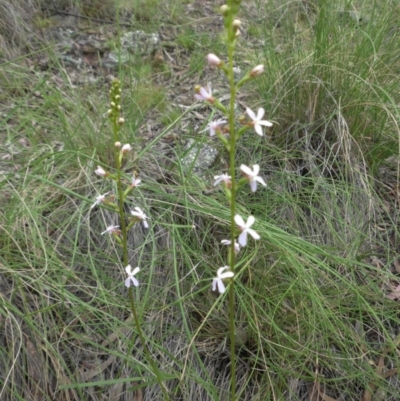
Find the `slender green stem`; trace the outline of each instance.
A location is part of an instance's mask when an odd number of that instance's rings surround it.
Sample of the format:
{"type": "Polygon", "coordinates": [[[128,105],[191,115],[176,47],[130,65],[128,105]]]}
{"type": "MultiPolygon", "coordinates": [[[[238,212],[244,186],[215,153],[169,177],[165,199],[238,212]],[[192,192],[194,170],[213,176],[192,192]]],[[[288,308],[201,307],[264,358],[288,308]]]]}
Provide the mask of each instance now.
{"type": "MultiPolygon", "coordinates": [[[[122,186],[122,159],[119,147],[115,146],[114,150],[114,154],[116,169],[116,177],[118,204],[122,242],[123,256],[123,265],[127,266],[129,263],[127,241],[127,226],[125,218],[124,203],[124,192],[122,186]]],[[[143,333],[141,329],[139,317],[135,305],[132,287],[130,287],[128,291],[131,308],[135,324],[141,343],[143,347],[145,356],[153,371],[164,395],[164,400],[169,401],[168,391],[163,382],[161,374],[151,355],[146,343],[143,333]]],[[[112,123],[114,144],[119,143],[119,133],[120,129],[119,118],[119,103],[120,97],[112,96],[113,108],[111,116],[112,123]]],[[[120,92],[119,83],[116,83],[116,87],[114,89],[114,94],[120,92]]]]}
{"type": "MultiPolygon", "coordinates": [[[[228,76],[230,88],[230,95],[229,114],[228,118],[230,137],[229,147],[230,173],[232,186],[231,189],[230,206],[231,232],[231,243],[229,263],[231,272],[235,272],[235,221],[234,221],[236,206],[236,180],[235,176],[236,172],[235,159],[236,135],[235,128],[235,107],[236,89],[234,77],[233,62],[235,42],[233,27],[233,13],[230,14],[227,31],[228,41],[228,76]]],[[[235,303],[234,278],[230,284],[229,295],[230,334],[231,373],[231,401],[236,401],[236,370],[235,347],[235,303]]]]}

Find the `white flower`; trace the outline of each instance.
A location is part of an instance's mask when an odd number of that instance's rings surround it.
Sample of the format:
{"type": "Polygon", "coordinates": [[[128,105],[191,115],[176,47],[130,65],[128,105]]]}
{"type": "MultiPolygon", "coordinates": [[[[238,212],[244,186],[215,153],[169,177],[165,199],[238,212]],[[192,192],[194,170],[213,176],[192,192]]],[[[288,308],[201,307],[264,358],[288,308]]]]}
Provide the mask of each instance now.
{"type": "Polygon", "coordinates": [[[257,117],[255,114],[250,108],[246,108],[246,111],[252,121],[251,125],[253,125],[255,130],[258,135],[263,136],[263,131],[261,126],[271,127],[273,125],[270,121],[264,120],[262,120],[263,117],[265,113],[265,111],[263,108],[259,108],[257,113],[257,117]]]}
{"type": "Polygon", "coordinates": [[[208,90],[203,87],[201,87],[198,89],[198,93],[195,94],[195,98],[199,100],[204,100],[212,103],[214,102],[214,98],[212,96],[212,91],[210,85],[208,85],[208,90]]]}
{"type": "Polygon", "coordinates": [[[257,164],[253,165],[253,170],[247,166],[243,164],[242,164],[240,168],[241,170],[249,181],[252,192],[255,192],[257,189],[257,182],[258,182],[264,186],[266,186],[266,184],[263,178],[258,176],[260,170],[260,166],[257,164]]]}
{"type": "Polygon", "coordinates": [[[217,277],[213,279],[212,285],[212,289],[214,292],[218,286],[218,290],[221,294],[225,292],[225,286],[223,282],[224,278],[230,278],[234,276],[234,273],[231,271],[224,273],[223,272],[227,269],[229,269],[229,266],[225,266],[218,269],[217,273],[217,277]]]}
{"type": "Polygon", "coordinates": [[[249,75],[251,77],[255,77],[261,75],[264,71],[264,65],[258,65],[252,69],[249,75]]]}
{"type": "Polygon", "coordinates": [[[105,231],[104,231],[100,234],[103,235],[106,233],[112,234],[115,233],[119,233],[119,231],[120,233],[119,226],[108,226],[105,231]]]}
{"type": "Polygon", "coordinates": [[[234,219],[236,223],[242,232],[239,236],[238,240],[239,244],[243,247],[246,246],[247,242],[247,234],[249,234],[256,240],[260,239],[260,237],[258,233],[252,229],[250,227],[254,224],[255,220],[254,216],[249,216],[246,223],[244,222],[243,218],[239,215],[235,215],[234,219]]]}
{"type": "MultiPolygon", "coordinates": [[[[232,242],[230,241],[232,240],[221,240],[221,244],[228,246],[230,246],[232,242]]],[[[234,244],[235,253],[238,253],[240,250],[240,246],[236,241],[234,244]]]]}
{"type": "Polygon", "coordinates": [[[215,121],[208,124],[206,128],[204,130],[200,131],[201,133],[206,131],[209,130],[210,132],[210,136],[214,136],[216,133],[216,131],[220,131],[219,125],[220,126],[226,124],[227,122],[228,121],[222,119],[215,121]]]}
{"type": "Polygon", "coordinates": [[[150,227],[149,226],[146,220],[149,218],[144,214],[144,212],[138,207],[133,208],[137,211],[131,211],[131,215],[135,216],[138,219],[143,221],[143,226],[146,228],[150,227]]]}
{"type": "Polygon", "coordinates": [[[211,54],[211,53],[207,55],[206,58],[208,62],[211,66],[217,67],[221,66],[222,62],[215,54],[211,54]]]}
{"type": "Polygon", "coordinates": [[[103,195],[100,195],[96,197],[96,201],[94,203],[91,207],[92,210],[95,206],[96,206],[105,201],[106,195],[107,195],[111,192],[108,192],[103,195]]]}
{"type": "Polygon", "coordinates": [[[100,176],[101,177],[105,177],[107,173],[106,172],[101,166],[97,166],[97,169],[94,171],[96,175],[100,176]]]}
{"type": "Polygon", "coordinates": [[[122,154],[123,153],[126,153],[132,150],[132,148],[130,144],[124,144],[121,149],[122,154]]]}
{"type": "Polygon", "coordinates": [[[142,180],[137,178],[134,176],[132,177],[131,186],[133,188],[139,186],[139,185],[141,181],[142,180]]]}
{"type": "Polygon", "coordinates": [[[226,174],[224,174],[220,175],[214,176],[214,179],[215,181],[213,185],[215,186],[222,182],[224,182],[226,186],[228,186],[229,187],[231,183],[231,176],[230,176],[226,174]]]}
{"type": "Polygon", "coordinates": [[[137,267],[132,271],[131,265],[127,265],[125,269],[125,270],[128,275],[127,279],[125,281],[125,286],[129,288],[131,285],[132,284],[137,287],[139,284],[138,280],[134,277],[140,270],[140,269],[141,268],[137,267]]]}

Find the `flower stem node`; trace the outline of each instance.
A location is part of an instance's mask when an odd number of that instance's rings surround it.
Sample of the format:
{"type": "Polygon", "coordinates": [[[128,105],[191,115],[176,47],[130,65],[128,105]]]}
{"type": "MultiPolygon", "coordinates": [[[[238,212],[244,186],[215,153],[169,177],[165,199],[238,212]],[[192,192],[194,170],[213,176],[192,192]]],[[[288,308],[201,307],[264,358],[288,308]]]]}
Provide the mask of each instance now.
{"type": "Polygon", "coordinates": [[[125,281],[125,285],[128,289],[132,284],[137,287],[138,287],[139,283],[135,276],[140,270],[140,269],[141,268],[137,267],[132,270],[132,269],[131,265],[127,265],[125,269],[125,270],[128,275],[128,276],[125,281]]]}
{"type": "Polygon", "coordinates": [[[239,228],[242,232],[239,236],[238,241],[239,245],[243,247],[247,245],[247,235],[249,234],[254,238],[252,239],[258,240],[260,239],[260,235],[254,230],[250,228],[253,224],[254,224],[255,220],[254,216],[249,216],[246,223],[244,222],[243,218],[239,215],[235,215],[234,219],[239,228]]]}
{"type": "Polygon", "coordinates": [[[230,271],[224,273],[225,270],[229,269],[229,266],[226,266],[219,268],[217,272],[217,277],[213,279],[212,286],[212,290],[214,291],[218,288],[219,293],[221,294],[225,292],[226,288],[223,281],[225,279],[234,277],[234,272],[230,271]]]}

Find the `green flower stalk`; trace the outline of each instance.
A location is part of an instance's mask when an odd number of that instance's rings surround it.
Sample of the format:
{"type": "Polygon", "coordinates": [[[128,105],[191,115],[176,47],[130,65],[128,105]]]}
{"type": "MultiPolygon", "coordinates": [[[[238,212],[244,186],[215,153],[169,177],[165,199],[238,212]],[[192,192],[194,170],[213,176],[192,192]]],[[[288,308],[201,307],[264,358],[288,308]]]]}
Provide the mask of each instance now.
{"type": "Polygon", "coordinates": [[[240,0],[229,0],[228,4],[221,6],[221,12],[223,16],[227,49],[227,62],[222,61],[217,55],[211,53],[206,56],[209,65],[222,70],[228,79],[230,96],[229,105],[225,106],[212,94],[211,87],[205,88],[197,85],[195,89],[195,98],[204,102],[223,113],[224,118],[211,122],[202,132],[209,131],[211,136],[217,136],[221,141],[229,154],[229,172],[214,177],[214,185],[223,184],[230,210],[230,239],[225,239],[220,242],[229,247],[228,258],[228,264],[218,269],[217,276],[212,282],[212,291],[218,290],[221,295],[226,289],[226,284],[229,284],[230,345],[231,363],[231,401],[236,401],[236,373],[235,350],[235,267],[236,263],[235,259],[241,248],[247,245],[248,235],[255,240],[259,240],[261,236],[251,227],[255,222],[254,216],[249,216],[246,222],[240,215],[236,214],[236,196],[238,189],[248,182],[253,193],[257,190],[257,183],[266,186],[264,179],[259,176],[260,167],[257,163],[251,168],[243,164],[239,167],[244,177],[236,180],[236,142],[249,128],[253,128],[258,135],[263,136],[263,127],[271,127],[272,123],[263,119],[266,110],[260,108],[256,114],[247,107],[246,112],[251,120],[247,120],[243,115],[236,123],[235,116],[235,104],[237,91],[248,81],[255,78],[264,72],[264,65],[258,65],[251,70],[239,81],[235,83],[234,68],[234,56],[236,43],[240,33],[241,21],[236,18],[240,4],[240,0]],[[243,125],[237,129],[237,124],[243,125]],[[229,133],[229,138],[224,134],[229,133]]]}
{"type": "Polygon", "coordinates": [[[126,144],[122,145],[120,141],[120,131],[125,121],[121,114],[122,109],[121,104],[121,86],[119,80],[113,80],[110,92],[110,108],[107,113],[112,126],[114,149],[115,173],[111,174],[102,167],[98,166],[94,173],[100,177],[111,179],[116,182],[117,192],[117,204],[111,202],[106,198],[106,194],[98,196],[92,208],[98,205],[104,204],[114,209],[119,215],[120,225],[116,226],[109,226],[102,234],[110,234],[122,248],[122,259],[126,274],[125,285],[128,289],[128,294],[132,313],[137,331],[147,360],[160,386],[166,401],[169,401],[169,395],[166,387],[163,382],[162,376],[156,364],[151,356],[144,337],[133,296],[133,288],[138,286],[139,282],[135,276],[140,271],[139,267],[132,269],[128,259],[127,234],[129,230],[137,223],[141,222],[145,228],[148,228],[147,217],[139,207],[134,208],[129,219],[125,216],[124,204],[129,193],[133,190],[140,184],[141,180],[134,176],[131,183],[125,187],[122,171],[123,158],[132,150],[131,144],[126,144]]]}

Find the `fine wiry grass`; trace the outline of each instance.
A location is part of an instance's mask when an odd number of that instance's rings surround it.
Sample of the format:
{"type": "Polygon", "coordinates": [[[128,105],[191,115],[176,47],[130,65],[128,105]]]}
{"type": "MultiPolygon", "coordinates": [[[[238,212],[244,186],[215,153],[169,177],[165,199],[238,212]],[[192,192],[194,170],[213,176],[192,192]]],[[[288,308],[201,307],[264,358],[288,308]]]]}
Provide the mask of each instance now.
{"type": "MultiPolygon", "coordinates": [[[[243,3],[243,32],[238,51],[238,65],[242,70],[258,63],[266,64],[266,74],[244,90],[239,106],[264,107],[275,126],[262,139],[249,131],[238,144],[237,165],[258,163],[269,186],[253,195],[246,186],[238,195],[238,214],[256,216],[256,229],[263,239],[250,245],[238,255],[236,322],[237,395],[242,400],[398,400],[399,334],[398,303],[385,297],[398,285],[398,164],[399,134],[398,40],[399,6],[373,0],[361,2],[304,1],[243,3]]],[[[31,72],[17,48],[28,29],[28,21],[12,38],[0,33],[9,50],[3,52],[0,99],[4,123],[1,127],[0,286],[0,400],[157,400],[163,397],[144,355],[131,316],[125,286],[121,252],[109,236],[100,234],[108,226],[119,223],[111,210],[90,207],[98,194],[116,190],[111,183],[92,174],[98,164],[112,168],[112,142],[106,114],[109,82],[105,79],[92,87],[73,87],[65,73],[52,81],[50,72],[31,72]]],[[[205,107],[182,112],[166,76],[144,62],[121,68],[119,76],[123,82],[124,142],[133,144],[134,153],[123,169],[129,181],[134,170],[144,180],[125,207],[140,206],[151,218],[149,231],[136,225],[129,238],[129,258],[132,266],[141,266],[136,303],[148,347],[164,375],[173,400],[228,400],[230,380],[228,301],[209,290],[217,268],[226,264],[226,249],[220,243],[229,233],[229,211],[223,191],[210,190],[213,176],[226,171],[224,152],[214,166],[199,177],[182,159],[187,138],[216,143],[197,132],[203,128],[196,119],[201,112],[207,120],[209,113],[205,107]]],[[[215,72],[201,70],[205,53],[218,51],[206,42],[206,28],[185,26],[185,2],[149,2],[120,3],[114,12],[130,7],[141,12],[136,15],[137,28],[182,23],[175,42],[182,54],[189,54],[186,75],[207,81],[216,78],[215,89],[223,95],[224,83],[215,72]]],[[[17,10],[39,7],[40,3],[0,2],[0,8],[13,13],[7,24],[28,17],[17,10]]],[[[80,12],[101,11],[94,1],[73,3],[80,12]]],[[[47,56],[54,61],[54,68],[63,71],[50,48],[47,56]]],[[[221,52],[221,39],[216,32],[215,46],[221,52]]]]}

